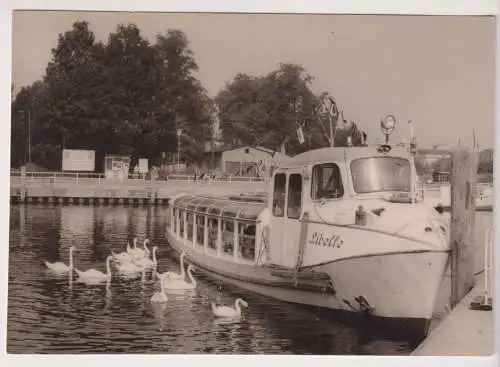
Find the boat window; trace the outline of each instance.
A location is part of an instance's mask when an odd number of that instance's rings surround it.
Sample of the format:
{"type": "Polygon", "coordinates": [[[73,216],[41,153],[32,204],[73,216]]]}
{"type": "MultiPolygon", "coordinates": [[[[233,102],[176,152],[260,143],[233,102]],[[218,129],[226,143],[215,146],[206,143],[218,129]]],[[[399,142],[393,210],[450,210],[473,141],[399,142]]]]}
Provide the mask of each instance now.
{"type": "Polygon", "coordinates": [[[314,166],[313,171],[313,180],[311,196],[313,200],[316,200],[324,198],[335,199],[343,197],[344,191],[340,170],[337,164],[333,163],[327,163],[314,166]]]}
{"type": "Polygon", "coordinates": [[[193,213],[189,212],[186,213],[187,231],[187,240],[189,241],[193,241],[193,213]]]}
{"type": "Polygon", "coordinates": [[[179,237],[183,238],[184,236],[184,211],[182,210],[178,210],[179,220],[179,237]]]}
{"type": "Polygon", "coordinates": [[[410,180],[411,170],[409,160],[397,157],[369,157],[353,160],[350,165],[354,191],[357,193],[368,193],[389,191],[410,192],[410,180]]]}
{"type": "Polygon", "coordinates": [[[238,255],[242,258],[248,260],[254,261],[255,259],[256,232],[256,225],[251,223],[238,223],[239,230],[238,237],[238,255]]]}
{"type": "Polygon", "coordinates": [[[221,208],[217,206],[212,206],[214,207],[211,207],[208,211],[209,214],[214,215],[220,215],[221,213],[221,208]]]}
{"type": "Polygon", "coordinates": [[[205,217],[201,215],[197,215],[196,237],[196,244],[200,246],[204,246],[204,239],[205,221],[205,217]]]}
{"type": "Polygon", "coordinates": [[[286,182],[286,175],[283,173],[279,173],[275,175],[274,182],[273,205],[273,215],[276,217],[283,217],[284,215],[285,204],[286,182]]]}
{"type": "Polygon", "coordinates": [[[294,219],[298,219],[300,217],[301,207],[302,183],[302,176],[299,174],[291,174],[289,177],[288,191],[287,210],[287,214],[288,218],[294,219]]]}
{"type": "Polygon", "coordinates": [[[228,221],[224,220],[223,222],[222,220],[222,249],[224,253],[232,255],[234,250],[234,222],[232,221],[228,221]]]}
{"type": "Polygon", "coordinates": [[[212,249],[215,250],[217,249],[218,227],[218,219],[214,218],[208,218],[208,242],[207,246],[212,249]]]}

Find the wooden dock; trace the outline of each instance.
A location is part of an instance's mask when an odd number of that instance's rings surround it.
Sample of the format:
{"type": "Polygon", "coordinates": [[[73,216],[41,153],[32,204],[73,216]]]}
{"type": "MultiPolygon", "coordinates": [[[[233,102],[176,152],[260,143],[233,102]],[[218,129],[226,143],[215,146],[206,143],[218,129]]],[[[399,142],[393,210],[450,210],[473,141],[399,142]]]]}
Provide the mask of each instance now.
{"type": "Polygon", "coordinates": [[[478,297],[483,296],[483,277],[481,277],[475,286],[450,313],[429,335],[413,352],[411,356],[486,356],[491,355],[494,351],[493,339],[494,333],[494,328],[493,311],[488,311],[474,310],[470,309],[470,304],[478,297]]]}
{"type": "Polygon", "coordinates": [[[424,341],[413,351],[412,356],[487,356],[493,353],[494,320],[493,313],[493,283],[492,279],[493,255],[493,227],[487,229],[484,244],[474,244],[475,214],[478,193],[473,190],[477,177],[477,150],[459,149],[452,152],[451,211],[451,253],[450,272],[451,278],[449,286],[451,312],[435,327],[424,341]],[[478,262],[482,263],[483,273],[476,271],[478,262]],[[484,255],[478,257],[480,252],[484,255]]]}

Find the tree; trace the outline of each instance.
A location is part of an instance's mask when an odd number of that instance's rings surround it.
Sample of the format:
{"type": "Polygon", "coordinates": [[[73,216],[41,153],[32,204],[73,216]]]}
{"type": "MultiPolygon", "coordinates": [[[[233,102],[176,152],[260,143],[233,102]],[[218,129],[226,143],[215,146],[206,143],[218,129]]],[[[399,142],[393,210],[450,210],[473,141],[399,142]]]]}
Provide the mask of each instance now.
{"type": "Polygon", "coordinates": [[[11,166],[18,167],[28,161],[29,140],[31,140],[31,153],[36,155],[38,149],[38,145],[33,143],[33,137],[40,135],[39,130],[41,126],[37,122],[38,117],[36,114],[43,102],[43,98],[46,92],[47,86],[44,82],[38,81],[27,87],[23,87],[16,96],[12,103],[11,110],[11,166]]]}
{"type": "Polygon", "coordinates": [[[431,166],[433,171],[444,172],[451,172],[452,165],[452,161],[450,156],[443,156],[432,164],[431,166]]]}
{"type": "MultiPolygon", "coordinates": [[[[193,75],[197,68],[187,37],[180,30],[170,30],[164,35],[158,35],[156,44],[152,45],[142,36],[138,27],[132,24],[118,25],[115,32],[109,35],[107,43],[96,42],[87,22],[75,22],[70,30],[59,35],[58,44],[52,51],[52,57],[42,81],[18,94],[12,105],[12,111],[22,110],[27,106],[33,110],[34,120],[32,139],[33,160],[39,164],[52,169],[60,169],[62,148],[96,149],[96,165],[98,170],[102,167],[105,153],[116,153],[130,154],[132,158],[147,157],[153,163],[158,160],[163,152],[175,152],[177,148],[176,128],[180,127],[185,131],[182,148],[184,158],[193,159],[202,152],[204,139],[211,134],[211,102],[199,81],[193,75]],[[36,92],[43,87],[43,93],[36,92]]],[[[26,149],[24,127],[18,113],[13,113],[13,149],[12,164],[20,162],[26,149]]]]}
{"type": "Polygon", "coordinates": [[[44,81],[46,88],[43,98],[35,113],[36,117],[35,124],[39,133],[33,135],[34,150],[33,157],[40,165],[53,169],[59,169],[61,165],[61,153],[63,148],[86,148],[93,142],[94,134],[95,113],[98,111],[92,103],[99,94],[101,83],[102,66],[99,59],[101,48],[95,41],[93,33],[89,30],[87,22],[75,22],[71,30],[59,35],[58,45],[52,50],[52,59],[48,64],[44,81]]]}
{"type": "Polygon", "coordinates": [[[416,173],[420,176],[425,175],[431,173],[430,170],[431,172],[429,165],[425,160],[421,159],[415,159],[415,165],[416,173]]]}
{"type": "MultiPolygon", "coordinates": [[[[223,139],[226,144],[261,145],[276,150],[286,145],[286,152],[292,155],[307,150],[330,145],[330,130],[329,124],[324,117],[318,113],[321,102],[328,95],[324,93],[315,97],[310,88],[313,79],[302,66],[293,64],[280,64],[279,68],[265,76],[255,77],[240,73],[220,91],[216,98],[216,102],[219,108],[223,139]],[[306,140],[302,145],[298,140],[297,131],[298,127],[302,128],[306,140]]],[[[353,145],[361,145],[363,134],[354,122],[341,119],[338,123],[333,126],[335,130],[335,146],[347,146],[347,137],[351,135],[353,145]]]]}
{"type": "Polygon", "coordinates": [[[161,72],[160,77],[163,81],[162,108],[169,122],[168,131],[168,139],[171,151],[177,148],[176,129],[182,129],[181,155],[183,160],[192,161],[198,160],[203,151],[205,141],[210,139],[212,124],[211,112],[213,108],[213,103],[200,83],[192,74],[199,70],[189,46],[189,42],[186,36],[181,30],[170,30],[164,35],[158,35],[155,47],[161,72]]]}
{"type": "Polygon", "coordinates": [[[299,150],[299,145],[296,133],[297,127],[308,124],[313,117],[317,102],[316,98],[310,89],[312,77],[306,73],[302,66],[291,64],[281,64],[278,69],[262,77],[253,77],[240,73],[217,95],[216,102],[220,111],[221,128],[224,142],[236,144],[261,145],[278,151],[284,143],[293,151],[299,150]]]}

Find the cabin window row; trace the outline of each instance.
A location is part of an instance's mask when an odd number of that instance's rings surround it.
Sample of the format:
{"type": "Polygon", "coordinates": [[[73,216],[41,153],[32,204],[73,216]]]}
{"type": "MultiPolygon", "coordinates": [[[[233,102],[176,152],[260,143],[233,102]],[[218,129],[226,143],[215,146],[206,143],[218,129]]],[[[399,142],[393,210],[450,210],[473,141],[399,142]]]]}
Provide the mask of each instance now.
{"type": "Polygon", "coordinates": [[[198,215],[174,207],[173,212],[174,218],[172,227],[174,232],[177,236],[190,242],[196,247],[201,249],[206,248],[214,252],[250,261],[255,261],[256,249],[256,223],[239,222],[234,220],[198,215]]]}

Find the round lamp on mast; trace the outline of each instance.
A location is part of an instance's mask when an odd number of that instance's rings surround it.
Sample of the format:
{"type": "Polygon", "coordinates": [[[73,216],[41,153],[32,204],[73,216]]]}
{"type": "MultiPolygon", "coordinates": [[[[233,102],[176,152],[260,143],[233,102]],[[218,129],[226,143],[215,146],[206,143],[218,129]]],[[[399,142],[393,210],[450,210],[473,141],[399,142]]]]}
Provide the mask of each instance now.
{"type": "Polygon", "coordinates": [[[395,128],[396,124],[396,120],[394,116],[389,114],[382,117],[381,122],[381,129],[385,136],[385,142],[387,145],[389,141],[389,137],[393,132],[395,128]]]}

